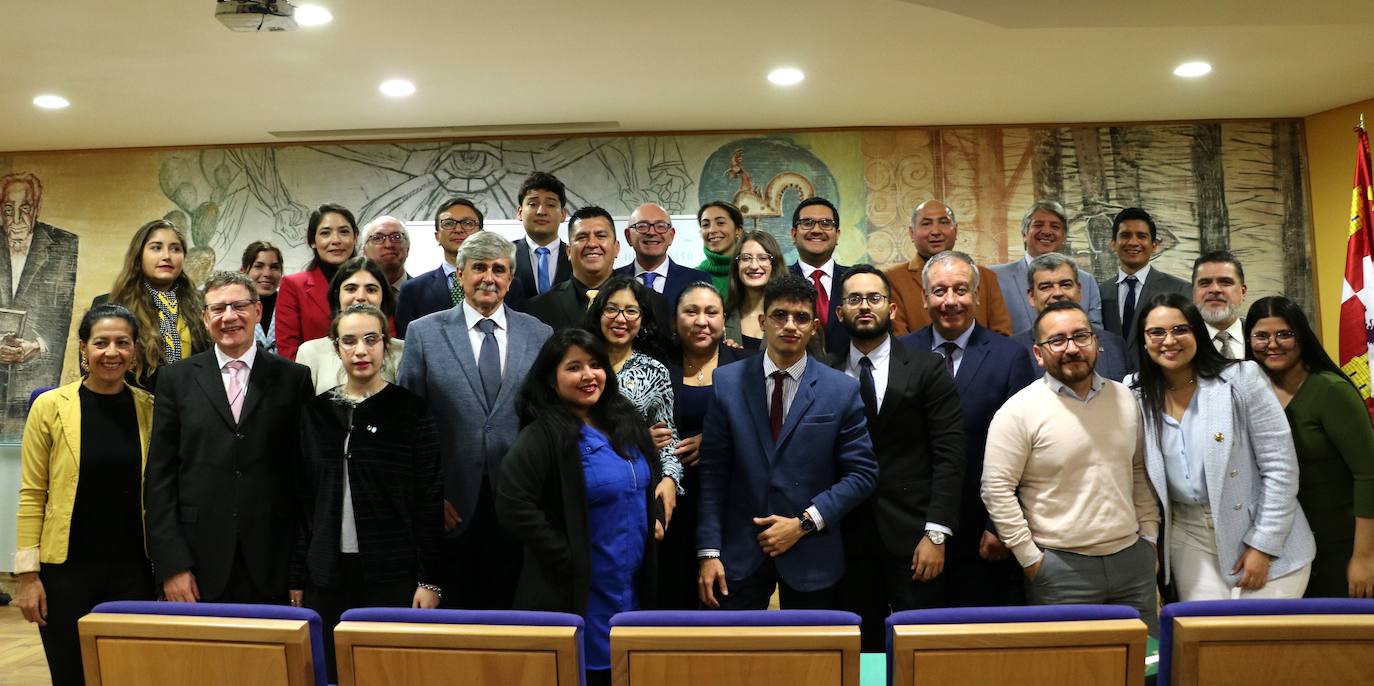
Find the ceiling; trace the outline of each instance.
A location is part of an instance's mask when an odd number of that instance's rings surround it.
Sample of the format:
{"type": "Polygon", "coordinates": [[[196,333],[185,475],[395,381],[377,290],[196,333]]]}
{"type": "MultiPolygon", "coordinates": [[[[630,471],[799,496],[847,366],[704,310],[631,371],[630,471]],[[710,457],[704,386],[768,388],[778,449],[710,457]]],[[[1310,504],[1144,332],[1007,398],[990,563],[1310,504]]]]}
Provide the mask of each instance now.
{"type": "Polygon", "coordinates": [[[1374,96],[1374,7],[1366,0],[1251,1],[1227,0],[1069,0],[1022,2],[999,0],[735,0],[610,0],[550,1],[318,0],[335,14],[331,25],[279,34],[233,33],[214,20],[214,0],[4,0],[0,13],[0,151],[549,133],[573,131],[664,131],[857,126],[1099,122],[1303,116],[1374,96]],[[783,90],[764,80],[770,68],[796,65],[808,74],[802,85],[783,90]],[[378,94],[378,83],[391,77],[407,77],[419,86],[416,95],[395,101],[378,94]],[[1209,60],[1216,69],[1203,79],[1182,80],[1170,73],[1179,62],[1209,60]],[[73,102],[67,110],[39,111],[30,100],[51,91],[73,102]]]}

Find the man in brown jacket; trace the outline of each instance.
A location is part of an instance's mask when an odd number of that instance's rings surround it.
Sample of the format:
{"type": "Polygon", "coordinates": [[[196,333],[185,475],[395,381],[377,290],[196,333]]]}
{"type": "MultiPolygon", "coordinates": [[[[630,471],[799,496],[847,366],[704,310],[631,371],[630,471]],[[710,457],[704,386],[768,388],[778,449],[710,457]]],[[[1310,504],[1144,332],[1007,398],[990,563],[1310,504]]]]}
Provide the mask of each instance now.
{"type": "MultiPolygon", "coordinates": [[[[930,324],[921,283],[921,273],[927,260],[937,253],[954,248],[958,232],[958,226],[954,211],[939,200],[928,200],[915,207],[909,227],[909,235],[916,248],[916,253],[908,263],[893,265],[884,271],[892,286],[892,301],[895,306],[892,318],[892,327],[894,335],[904,335],[930,324]]],[[[973,316],[979,324],[1007,336],[1012,335],[1010,318],[995,273],[980,264],[978,295],[973,316]]]]}

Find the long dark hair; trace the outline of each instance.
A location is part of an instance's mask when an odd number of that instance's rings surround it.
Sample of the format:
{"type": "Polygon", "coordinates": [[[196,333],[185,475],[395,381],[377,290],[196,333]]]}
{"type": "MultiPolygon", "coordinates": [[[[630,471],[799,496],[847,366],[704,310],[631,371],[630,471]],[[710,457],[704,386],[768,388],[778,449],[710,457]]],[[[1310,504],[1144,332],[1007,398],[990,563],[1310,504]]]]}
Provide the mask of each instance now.
{"type": "MultiPolygon", "coordinates": [[[[142,254],[153,233],[165,229],[174,232],[184,251],[188,246],[182,230],[171,222],[159,219],[143,224],[131,237],[120,271],[116,277],[108,302],[123,306],[142,322],[138,338],[139,345],[138,358],[142,370],[150,373],[166,363],[163,352],[163,339],[158,324],[160,316],[144,286],[146,278],[142,270],[142,254]]],[[[189,357],[191,352],[209,348],[210,340],[203,321],[204,303],[202,295],[183,268],[169,289],[175,293],[178,307],[178,317],[185,321],[190,335],[190,351],[183,350],[183,357],[189,357]]]]}
{"type": "Polygon", "coordinates": [[[348,223],[353,232],[354,240],[352,255],[357,255],[361,245],[361,238],[356,219],[351,211],[341,205],[329,203],[319,205],[310,215],[307,224],[307,240],[306,245],[312,249],[311,258],[303,271],[310,271],[318,267],[325,268],[326,273],[329,269],[320,259],[318,250],[314,245],[319,226],[326,214],[333,213],[341,215],[348,223]]]}
{"type": "Polygon", "coordinates": [[[583,321],[583,328],[603,343],[607,343],[601,324],[603,311],[611,296],[623,290],[629,290],[634,297],[641,311],[639,331],[631,343],[634,350],[641,352],[661,362],[667,363],[667,356],[662,335],[652,307],[653,293],[638,280],[630,276],[621,275],[612,277],[600,288],[596,297],[591,303],[583,321]]]}
{"type": "Polygon", "coordinates": [[[1353,387],[1353,382],[1328,355],[1321,344],[1300,306],[1290,299],[1282,296],[1269,296],[1256,301],[1247,311],[1243,324],[1246,359],[1251,360],[1255,359],[1250,343],[1251,330],[1263,318],[1274,317],[1283,319],[1295,335],[1301,362],[1308,372],[1326,371],[1331,372],[1351,382],[1353,387]]]}
{"type": "Polygon", "coordinates": [[[571,328],[554,333],[543,345],[517,395],[516,410],[522,428],[537,423],[542,424],[551,432],[561,449],[575,453],[580,435],[582,421],[569,410],[557,391],[557,375],[560,364],[571,348],[578,347],[590,354],[606,373],[605,387],[598,401],[590,408],[589,417],[594,425],[610,435],[612,445],[623,456],[632,456],[636,450],[647,459],[658,455],[645,421],[629,400],[622,396],[604,343],[585,330],[571,328]]]}
{"type": "Polygon", "coordinates": [[[330,306],[331,318],[339,313],[339,297],[343,283],[360,271],[368,271],[378,282],[381,288],[382,300],[379,308],[388,318],[394,315],[396,303],[396,296],[390,284],[380,266],[363,256],[357,256],[345,261],[338,269],[331,281],[327,297],[330,306]]]}
{"type": "Polygon", "coordinates": [[[1139,363],[1139,371],[1132,387],[1139,390],[1145,415],[1152,423],[1158,436],[1161,428],[1165,398],[1166,383],[1162,369],[1149,355],[1145,345],[1145,322],[1150,312],[1158,308],[1172,308],[1180,311],[1191,328],[1196,345],[1196,352],[1191,363],[1195,376],[1205,379],[1214,379],[1236,360],[1228,359],[1218,352],[1208,337],[1205,323],[1192,300],[1176,293],[1168,293],[1152,297],[1137,314],[1132,344],[1139,363]]]}
{"type": "Polygon", "coordinates": [[[725,300],[727,317],[732,313],[739,313],[744,301],[747,288],[739,277],[739,255],[745,243],[752,241],[758,243],[771,257],[771,269],[769,275],[769,283],[775,281],[789,271],[783,257],[782,249],[776,238],[766,231],[760,230],[744,231],[736,244],[729,274],[728,289],[725,300]]]}

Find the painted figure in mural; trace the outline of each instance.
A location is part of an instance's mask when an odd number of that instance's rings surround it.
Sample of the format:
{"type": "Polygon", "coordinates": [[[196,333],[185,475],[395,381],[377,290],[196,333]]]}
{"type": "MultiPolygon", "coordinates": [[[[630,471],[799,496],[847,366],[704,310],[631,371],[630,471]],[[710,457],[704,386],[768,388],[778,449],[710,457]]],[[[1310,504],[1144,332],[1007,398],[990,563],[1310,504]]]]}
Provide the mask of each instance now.
{"type": "Polygon", "coordinates": [[[752,177],[744,166],[744,149],[737,149],[732,154],[729,168],[726,173],[727,177],[733,180],[738,180],[739,186],[733,198],[734,203],[747,216],[755,219],[757,226],[757,219],[763,217],[780,217],[783,213],[783,198],[788,190],[795,190],[803,200],[816,195],[816,190],[811,181],[801,174],[791,171],[786,171],[774,175],[762,189],[754,185],[752,177]]]}
{"type": "Polygon", "coordinates": [[[362,254],[381,267],[394,292],[398,292],[402,284],[412,277],[404,269],[410,250],[410,240],[408,232],[402,221],[392,216],[383,216],[374,219],[364,226],[362,233],[362,254]]]}
{"type": "Polygon", "coordinates": [[[79,239],[75,234],[38,221],[43,191],[41,181],[33,174],[21,172],[0,177],[0,221],[3,227],[7,259],[0,260],[0,308],[14,312],[0,311],[0,383],[5,386],[0,398],[4,413],[0,420],[0,435],[17,434],[22,428],[30,394],[37,388],[57,385],[61,375],[73,305],[79,239]]]}

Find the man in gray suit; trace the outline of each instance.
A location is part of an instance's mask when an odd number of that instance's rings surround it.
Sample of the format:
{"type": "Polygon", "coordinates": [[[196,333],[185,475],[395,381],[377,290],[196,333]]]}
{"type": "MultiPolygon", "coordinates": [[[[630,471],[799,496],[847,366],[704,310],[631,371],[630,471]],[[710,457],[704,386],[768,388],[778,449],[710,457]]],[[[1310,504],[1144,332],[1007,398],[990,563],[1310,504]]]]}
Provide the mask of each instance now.
{"type": "Polygon", "coordinates": [[[1150,262],[1159,245],[1157,227],[1151,216],[1143,208],[1124,208],[1113,220],[1111,247],[1119,259],[1119,273],[1114,277],[1109,277],[1098,282],[1102,298],[1103,325],[1109,331],[1120,336],[1129,343],[1134,333],[1134,318],[1139,306],[1158,294],[1175,293],[1191,298],[1192,288],[1188,281],[1153,268],[1150,262]]]}
{"type": "MultiPolygon", "coordinates": [[[[1027,281],[1030,261],[1041,255],[1052,252],[1062,253],[1067,236],[1068,221],[1066,211],[1059,202],[1043,199],[1032,204],[1023,217],[1020,229],[1026,251],[1022,259],[989,267],[997,275],[999,285],[1011,319],[1011,330],[1015,332],[1026,331],[1033,325],[1037,314],[1025,296],[1024,288],[1027,281]]],[[[1082,285],[1082,306],[1088,313],[1093,324],[1099,326],[1103,324],[1101,297],[1097,283],[1088,272],[1079,269],[1079,281],[1082,285]]]]}
{"type": "Polygon", "coordinates": [[[501,532],[494,513],[490,483],[520,429],[513,401],[544,341],[552,334],[552,329],[531,316],[510,309],[502,303],[514,277],[515,245],[495,232],[478,232],[464,242],[458,253],[456,267],[465,295],[461,306],[427,315],[410,323],[397,383],[427,399],[439,430],[444,476],[445,561],[440,575],[444,607],[472,609],[510,609],[521,564],[521,545],[501,532]]]}
{"type": "MultiPolygon", "coordinates": [[[[1047,253],[1032,260],[1029,267],[1027,296],[1035,312],[1040,313],[1051,303],[1064,301],[1076,303],[1081,302],[1081,289],[1076,265],[1067,257],[1058,253],[1047,253]]],[[[1134,359],[1126,353],[1126,345],[1120,336],[1105,329],[1099,325],[1092,325],[1097,351],[1096,373],[1105,378],[1120,382],[1127,374],[1135,371],[1134,359]]],[[[1038,341],[1032,328],[1014,334],[1011,339],[1023,344],[1030,352],[1038,341]]]]}

